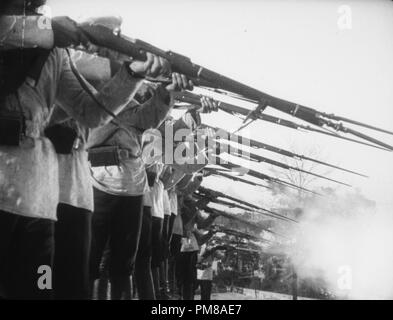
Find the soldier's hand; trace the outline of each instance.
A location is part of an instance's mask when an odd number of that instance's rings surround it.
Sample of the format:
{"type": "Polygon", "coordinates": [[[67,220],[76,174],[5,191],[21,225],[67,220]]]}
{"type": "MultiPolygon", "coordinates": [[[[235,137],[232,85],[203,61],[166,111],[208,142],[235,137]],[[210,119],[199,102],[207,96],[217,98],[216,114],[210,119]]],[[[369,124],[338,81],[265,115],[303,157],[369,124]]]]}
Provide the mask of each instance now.
{"type": "Polygon", "coordinates": [[[155,78],[162,75],[167,77],[171,72],[171,68],[169,62],[163,58],[148,52],[146,54],[147,58],[146,61],[141,61],[137,60],[133,61],[130,65],[130,69],[135,73],[143,77],[148,77],[155,78]]]}
{"type": "Polygon", "coordinates": [[[80,30],[76,22],[68,17],[64,16],[59,17],[54,17],[52,20],[52,27],[54,35],[54,45],[61,48],[82,46],[89,47],[89,41],[80,30]]]}
{"type": "Polygon", "coordinates": [[[172,73],[172,83],[166,86],[166,90],[170,92],[177,92],[185,90],[193,90],[193,83],[190,79],[189,81],[186,76],[178,73],[172,73]]]}
{"type": "Polygon", "coordinates": [[[216,101],[209,97],[203,96],[200,99],[202,107],[201,112],[204,113],[209,113],[218,111],[218,106],[216,101]]]}
{"type": "Polygon", "coordinates": [[[211,200],[206,197],[203,198],[197,201],[197,205],[196,203],[197,208],[202,209],[202,210],[207,206],[210,201],[211,200]]]}
{"type": "Polygon", "coordinates": [[[211,226],[210,230],[214,235],[214,233],[218,233],[219,231],[219,227],[215,225],[214,225],[212,226],[211,226]]]}
{"type": "Polygon", "coordinates": [[[213,211],[211,213],[210,211],[210,216],[214,217],[215,218],[219,217],[220,215],[220,213],[213,211]]]}

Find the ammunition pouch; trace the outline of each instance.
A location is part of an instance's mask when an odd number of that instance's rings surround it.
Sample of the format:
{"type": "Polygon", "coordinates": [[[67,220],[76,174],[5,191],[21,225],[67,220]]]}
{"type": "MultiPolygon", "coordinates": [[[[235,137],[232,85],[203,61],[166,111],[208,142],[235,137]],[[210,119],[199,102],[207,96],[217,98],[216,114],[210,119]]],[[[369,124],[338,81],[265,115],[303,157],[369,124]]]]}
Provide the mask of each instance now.
{"type": "Polygon", "coordinates": [[[121,149],[120,147],[116,146],[105,146],[101,147],[95,147],[88,150],[88,159],[92,167],[115,166],[120,166],[120,160],[124,160],[128,159],[135,158],[129,151],[125,149],[121,149]]]}
{"type": "Polygon", "coordinates": [[[197,269],[204,270],[205,270],[211,267],[212,266],[208,263],[204,262],[199,262],[201,263],[197,263],[197,269]]]}
{"type": "Polygon", "coordinates": [[[45,136],[51,141],[55,149],[57,154],[71,154],[74,147],[75,142],[78,136],[76,130],[68,126],[58,124],[47,128],[44,131],[45,136]]]}
{"type": "Polygon", "coordinates": [[[120,162],[119,153],[119,147],[115,146],[109,146],[107,147],[99,147],[93,148],[88,150],[88,159],[90,162],[92,167],[115,166],[119,166],[120,162]]]}
{"type": "Polygon", "coordinates": [[[21,114],[11,114],[9,115],[0,115],[0,145],[5,146],[19,146],[26,132],[26,125],[24,116],[21,114]]]}

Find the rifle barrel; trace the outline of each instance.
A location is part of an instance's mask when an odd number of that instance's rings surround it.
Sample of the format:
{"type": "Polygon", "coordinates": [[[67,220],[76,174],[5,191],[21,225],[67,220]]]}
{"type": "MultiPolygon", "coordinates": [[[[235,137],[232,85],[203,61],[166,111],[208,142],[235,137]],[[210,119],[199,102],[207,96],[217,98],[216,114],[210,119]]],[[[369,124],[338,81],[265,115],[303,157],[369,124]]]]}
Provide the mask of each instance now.
{"type": "MultiPolygon", "coordinates": [[[[351,132],[353,135],[358,136],[365,140],[373,143],[373,144],[342,136],[338,134],[326,131],[316,128],[309,126],[302,125],[291,121],[265,114],[259,114],[257,117],[262,120],[266,121],[297,130],[301,129],[318,133],[340,139],[352,142],[374,148],[382,150],[387,151],[393,150],[393,147],[366,135],[356,132],[351,132]]],[[[345,132],[343,128],[341,131],[345,132]]],[[[346,130],[350,129],[345,128],[346,130]]]]}
{"type": "Polygon", "coordinates": [[[254,140],[245,138],[245,137],[233,134],[223,129],[206,125],[203,125],[203,127],[212,129],[217,132],[221,132],[226,135],[226,140],[236,142],[248,146],[269,151],[283,155],[292,158],[310,161],[339,170],[360,176],[368,178],[366,175],[331,164],[309,157],[302,155],[297,154],[290,151],[286,150],[254,140]]]}
{"type": "Polygon", "coordinates": [[[242,218],[226,212],[225,211],[216,209],[209,207],[206,206],[204,209],[206,212],[216,214],[225,217],[229,219],[236,220],[253,227],[256,228],[258,228],[265,231],[275,235],[277,235],[281,237],[285,237],[284,236],[280,234],[269,229],[263,227],[259,225],[253,223],[242,218]]]}
{"type": "Polygon", "coordinates": [[[223,227],[219,226],[216,226],[218,232],[227,233],[225,234],[232,235],[242,237],[248,239],[253,239],[258,241],[260,240],[264,241],[265,239],[239,231],[223,227]]]}
{"type": "MultiPolygon", "coordinates": [[[[302,129],[308,131],[310,131],[340,139],[375,148],[386,151],[393,150],[393,147],[366,135],[354,131],[350,133],[363,139],[372,142],[373,144],[342,136],[338,134],[296,123],[292,121],[273,116],[260,112],[253,114],[251,110],[220,101],[216,101],[219,109],[232,115],[239,114],[254,119],[258,119],[278,125],[296,130],[302,129]]],[[[176,95],[176,100],[194,105],[201,106],[200,97],[202,96],[189,92],[181,92],[176,95]]],[[[325,125],[332,126],[337,130],[337,125],[331,124],[332,123],[324,120],[325,125]]],[[[340,126],[340,131],[349,132],[349,129],[340,126]]]]}
{"type": "Polygon", "coordinates": [[[272,189],[268,186],[243,179],[239,177],[233,176],[229,174],[227,174],[221,171],[215,170],[212,168],[207,168],[209,167],[203,169],[206,170],[213,172],[211,174],[223,177],[234,181],[241,182],[254,186],[257,186],[269,189],[272,189]]]}
{"type": "MultiPolygon", "coordinates": [[[[200,192],[206,196],[212,195],[210,197],[218,198],[216,197],[226,198],[232,201],[237,202],[247,207],[262,211],[261,213],[265,215],[283,220],[290,221],[297,223],[298,223],[298,221],[272,211],[250,203],[240,199],[233,197],[230,196],[217,191],[211,190],[201,186],[198,190],[198,192],[200,192]]],[[[249,210],[250,209],[246,208],[242,207],[241,209],[249,210]]]]}
{"type": "Polygon", "coordinates": [[[339,121],[347,122],[355,125],[360,126],[373,130],[377,131],[391,135],[393,135],[393,132],[383,129],[379,128],[375,126],[369,125],[358,121],[352,120],[348,118],[343,117],[334,115],[335,114],[325,114],[324,112],[323,116],[328,118],[331,119],[339,121]]]}
{"type": "MultiPolygon", "coordinates": [[[[259,162],[263,162],[288,170],[292,170],[296,171],[315,176],[316,177],[340,184],[348,187],[352,187],[352,186],[346,183],[317,174],[310,171],[305,170],[291,166],[288,165],[281,162],[277,161],[267,158],[251,153],[249,153],[247,158],[242,152],[234,154],[238,157],[239,157],[250,160],[250,161],[255,160],[259,162]]],[[[220,145],[229,146],[228,144],[218,143],[220,145]]]]}
{"type": "MultiPolygon", "coordinates": [[[[301,187],[289,182],[281,180],[280,179],[271,177],[267,175],[245,167],[239,166],[230,162],[226,161],[228,163],[219,163],[218,165],[228,169],[239,168],[243,168],[247,173],[249,175],[259,179],[264,180],[270,181],[275,183],[283,185],[296,189],[304,191],[320,196],[322,196],[322,195],[306,188],[301,187]]],[[[219,161],[221,159],[217,157],[219,161]]]]}

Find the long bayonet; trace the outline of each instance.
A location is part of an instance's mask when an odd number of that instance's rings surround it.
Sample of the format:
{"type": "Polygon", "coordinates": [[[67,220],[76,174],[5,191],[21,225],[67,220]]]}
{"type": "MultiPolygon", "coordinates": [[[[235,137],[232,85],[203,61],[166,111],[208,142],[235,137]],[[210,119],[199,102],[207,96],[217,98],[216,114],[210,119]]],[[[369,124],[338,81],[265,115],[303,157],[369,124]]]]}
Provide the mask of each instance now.
{"type": "Polygon", "coordinates": [[[350,123],[355,125],[360,126],[373,130],[377,131],[391,135],[393,135],[393,132],[370,125],[343,117],[337,116],[333,114],[327,114],[323,113],[322,115],[336,121],[342,121],[350,123]]]}
{"type": "Polygon", "coordinates": [[[321,196],[321,194],[300,186],[298,186],[292,183],[278,179],[256,171],[242,166],[237,165],[228,161],[224,160],[219,157],[215,157],[216,163],[214,164],[216,164],[223,167],[227,169],[241,171],[249,175],[259,179],[267,181],[276,183],[277,184],[300,190],[317,195],[321,196]]]}
{"type": "Polygon", "coordinates": [[[242,136],[236,135],[218,127],[214,127],[206,125],[202,125],[202,127],[211,129],[219,133],[222,133],[217,136],[223,138],[225,135],[225,139],[231,141],[248,146],[255,148],[269,151],[283,155],[291,158],[310,161],[326,166],[339,170],[350,173],[367,178],[369,177],[365,175],[351,170],[350,170],[331,164],[303,155],[297,154],[287,150],[283,149],[264,143],[251,139],[246,138],[242,136]]]}
{"type": "Polygon", "coordinates": [[[220,150],[222,150],[221,146],[224,146],[224,150],[231,150],[230,154],[234,156],[240,157],[247,160],[252,161],[267,163],[272,165],[278,167],[288,170],[292,170],[307,174],[339,184],[349,187],[353,187],[352,186],[343,182],[320,175],[312,172],[288,165],[284,163],[264,157],[251,153],[244,153],[240,150],[235,150],[230,148],[229,144],[218,142],[216,147],[220,150]]]}

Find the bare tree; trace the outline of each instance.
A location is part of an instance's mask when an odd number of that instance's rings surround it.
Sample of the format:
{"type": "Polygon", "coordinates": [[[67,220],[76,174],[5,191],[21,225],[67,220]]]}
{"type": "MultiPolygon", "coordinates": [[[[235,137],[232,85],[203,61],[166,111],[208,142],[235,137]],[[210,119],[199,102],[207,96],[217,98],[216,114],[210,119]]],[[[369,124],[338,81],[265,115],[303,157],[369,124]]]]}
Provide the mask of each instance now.
{"type": "MultiPolygon", "coordinates": [[[[315,172],[323,166],[315,162],[291,158],[290,160],[288,157],[282,156],[280,161],[299,170],[277,170],[277,168],[272,166],[271,169],[275,176],[276,177],[282,180],[287,181],[300,188],[311,190],[315,188],[314,182],[321,178],[319,178],[313,175],[305,173],[304,171],[315,172]]],[[[308,157],[322,160],[322,151],[320,147],[314,146],[309,147],[302,146],[300,147],[293,144],[290,148],[292,152],[305,155],[308,157]]],[[[309,200],[310,194],[304,190],[298,188],[296,197],[290,197],[300,205],[308,198],[309,200]]],[[[332,173],[333,169],[325,169],[321,174],[320,170],[319,174],[327,177],[332,173]]]]}

